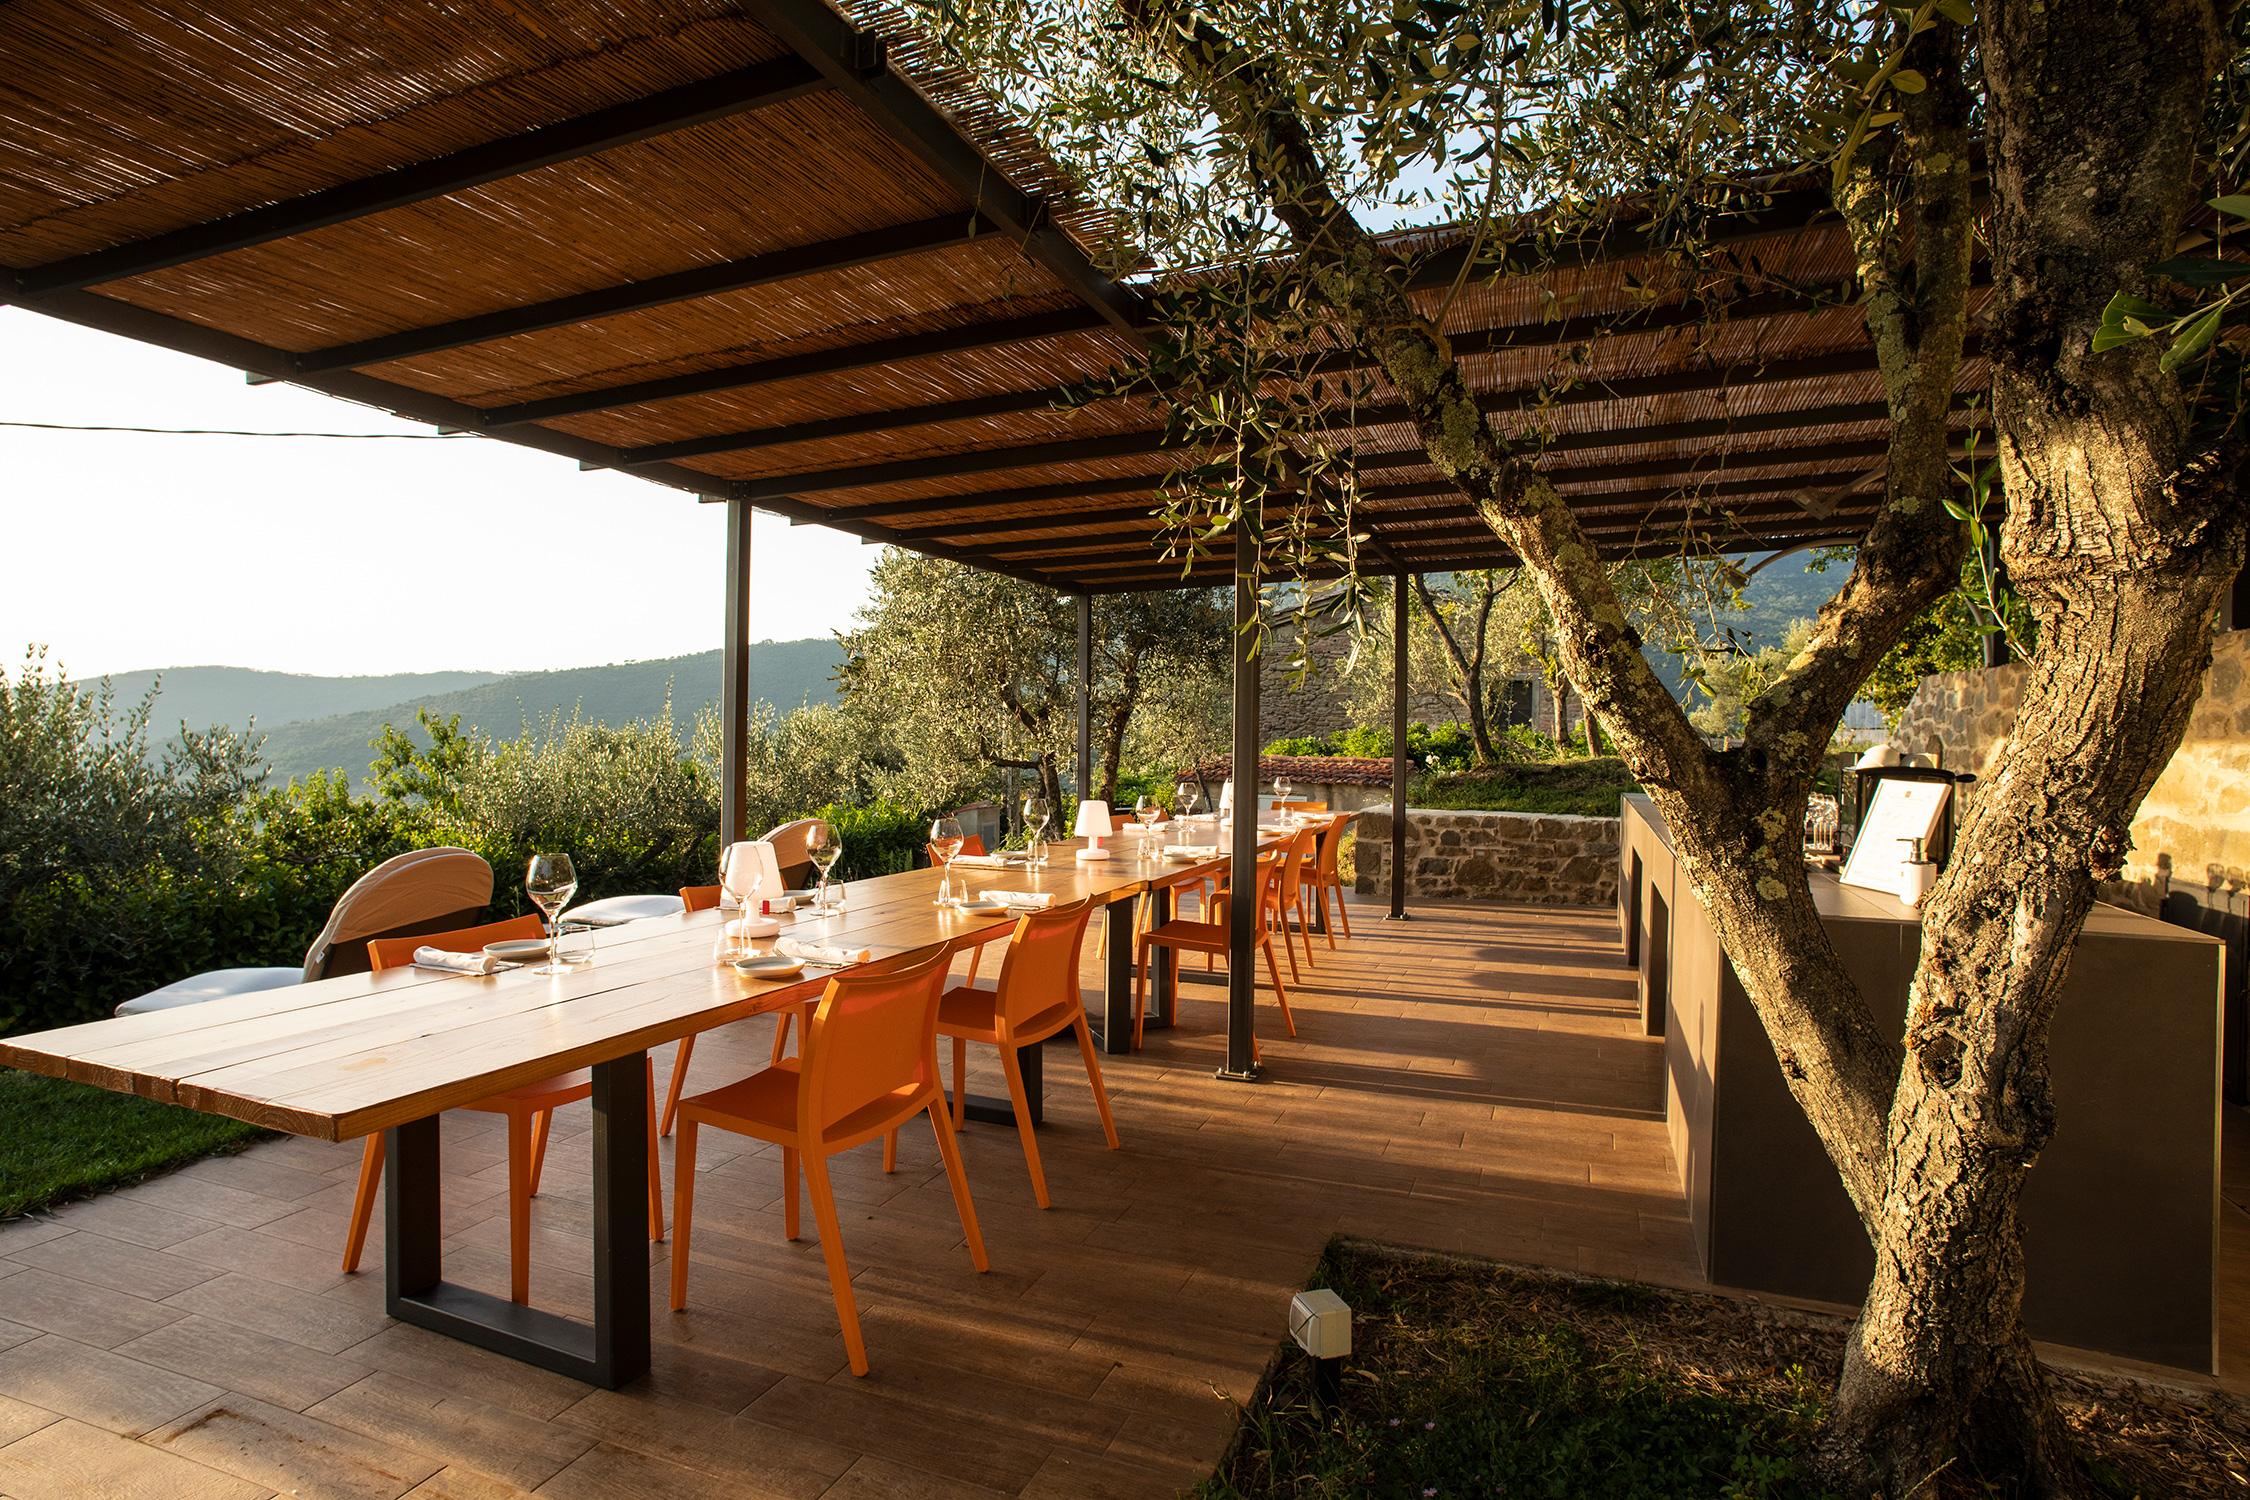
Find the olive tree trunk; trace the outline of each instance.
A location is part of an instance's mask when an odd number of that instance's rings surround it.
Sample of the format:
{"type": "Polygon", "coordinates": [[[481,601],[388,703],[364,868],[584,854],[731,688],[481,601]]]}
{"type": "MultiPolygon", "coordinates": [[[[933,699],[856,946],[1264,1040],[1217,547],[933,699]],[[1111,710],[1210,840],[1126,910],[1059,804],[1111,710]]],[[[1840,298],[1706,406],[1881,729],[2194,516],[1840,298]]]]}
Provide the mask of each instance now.
{"type": "Polygon", "coordinates": [[[2241,455],[2232,442],[2198,445],[2188,396],[2148,343],[2092,354],[2091,337],[2115,291],[2142,291],[2187,210],[2205,86],[2219,59],[2220,17],[2210,1],[1990,0],[1984,9],[1995,210],[1994,406],[2011,521],[2003,533],[2007,569],[2040,624],[2008,750],[1981,785],[1944,878],[1928,903],[1888,1141],[1888,1185],[1873,1227],[1877,1268],[1850,1345],[1829,1439],[1832,1466],[1895,1495],[1960,1456],[2019,1477],[2033,1493],[2076,1494],[2080,1480],[2022,1328],[2021,1188],[2056,1126],[2047,1065],[2049,1031],[2072,951],[2100,881],[2122,865],[2134,812],[2178,746],[2208,666],[2216,601],[2242,562],[2241,455]]]}
{"type": "Polygon", "coordinates": [[[2196,443],[2188,395],[2147,345],[2093,356],[2089,340],[2112,293],[2141,289],[2186,209],[2202,100],[2220,56],[2215,0],[1986,0],[1981,47],[1994,204],[1994,405],[2008,504],[2006,565],[2042,625],[2015,735],[1964,824],[1953,863],[1928,906],[1903,1047],[1882,1032],[1835,950],[1810,894],[1800,851],[1803,810],[1824,748],[1867,672],[1919,612],[1957,582],[1965,543],[1940,506],[1952,491],[1948,422],[1967,325],[1972,218],[1966,41],[1956,27],[1916,33],[1906,58],[1928,87],[1902,100],[1897,134],[1844,165],[1837,202],[1853,235],[1893,427],[1884,506],[1862,542],[1853,572],[1784,673],[1751,704],[1741,747],[1715,752],[1697,736],[1648,664],[1594,550],[1551,482],[1488,427],[1442,334],[1408,301],[1383,251],[1334,196],[1286,81],[1183,0],[1125,0],[1126,11],[1199,87],[1297,242],[1323,299],[1347,317],[1412,414],[1429,455],[1523,560],[1555,620],[1562,664],[1672,828],[1681,863],[1766,1031],[1788,1085],[1829,1155],[1875,1246],[1877,1268],[1851,1343],[1823,1454],[1841,1489],[1902,1500],[1961,1458],[2030,1494],[2076,1494],[2084,1483],[2023,1329],[2020,1188],[2054,1126],[2046,1069],[2047,1030],[2096,881],[2120,865],[2133,812],[2179,741],[2206,665],[2216,593],[2242,562],[2237,445],[2196,443]]]}

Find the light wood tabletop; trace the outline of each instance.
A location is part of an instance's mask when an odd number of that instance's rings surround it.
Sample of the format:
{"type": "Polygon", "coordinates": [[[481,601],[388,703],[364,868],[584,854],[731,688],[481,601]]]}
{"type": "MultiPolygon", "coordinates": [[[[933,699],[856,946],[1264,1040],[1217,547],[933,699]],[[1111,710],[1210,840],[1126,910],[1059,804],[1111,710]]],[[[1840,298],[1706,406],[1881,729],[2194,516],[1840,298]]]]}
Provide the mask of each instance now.
{"type": "MultiPolygon", "coordinates": [[[[557,977],[516,970],[476,977],[413,969],[341,977],[189,1006],[0,1039],[0,1063],[324,1139],[349,1139],[431,1115],[469,1100],[656,1046],[705,1029],[815,999],[833,969],[781,982],[748,978],[711,959],[721,914],[705,912],[633,922],[598,934],[596,963],[557,977]]],[[[842,912],[784,920],[785,935],[868,950],[875,959],[995,937],[1016,922],[1010,913],[963,913],[933,904],[939,871],[926,869],[848,883],[842,912]]],[[[1090,896],[1111,904],[1145,891],[1205,879],[1226,864],[1223,855],[1181,864],[1141,859],[1130,834],[1100,863],[1076,863],[1064,845],[1045,869],[960,867],[970,889],[1045,890],[1059,903],[1090,896]]]]}

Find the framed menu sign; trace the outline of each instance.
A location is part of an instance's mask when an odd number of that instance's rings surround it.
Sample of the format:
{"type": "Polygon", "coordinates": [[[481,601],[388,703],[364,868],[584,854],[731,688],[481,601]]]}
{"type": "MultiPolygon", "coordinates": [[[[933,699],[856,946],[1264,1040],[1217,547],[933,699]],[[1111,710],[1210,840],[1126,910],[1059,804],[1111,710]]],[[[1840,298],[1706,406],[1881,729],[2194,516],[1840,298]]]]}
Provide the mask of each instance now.
{"type": "Polygon", "coordinates": [[[1860,825],[1849,857],[1840,874],[1842,883],[1899,895],[1903,889],[1917,839],[1926,847],[1935,830],[1952,787],[1943,781],[1886,779],[1878,782],[1860,825]]]}

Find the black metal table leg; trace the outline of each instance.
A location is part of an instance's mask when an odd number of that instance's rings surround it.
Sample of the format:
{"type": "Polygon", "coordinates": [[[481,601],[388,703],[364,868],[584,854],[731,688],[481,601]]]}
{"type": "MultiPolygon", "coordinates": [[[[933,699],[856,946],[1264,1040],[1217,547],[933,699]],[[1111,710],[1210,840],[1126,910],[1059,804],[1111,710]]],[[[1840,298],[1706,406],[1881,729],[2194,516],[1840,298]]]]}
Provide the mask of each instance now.
{"type": "Polygon", "coordinates": [[[440,1212],[440,1121],[434,1115],[386,1131],[386,1309],[392,1317],[612,1390],[644,1375],[650,1362],[647,1232],[647,1085],[643,1052],[596,1064],[592,1071],[594,1206],[594,1322],[590,1325],[442,1280],[440,1212]]]}
{"type": "Polygon", "coordinates": [[[1101,1018],[1092,1025],[1103,1052],[1115,1054],[1130,1052],[1132,1036],[1132,995],[1134,983],[1136,934],[1134,916],[1137,897],[1129,896],[1106,904],[1103,917],[1107,924],[1107,954],[1101,1018]]]}
{"type": "MultiPolygon", "coordinates": [[[[1024,1083],[1031,1122],[1035,1126],[1043,1123],[1043,1048],[1039,1043],[1017,1048],[1017,1059],[1024,1083]]],[[[971,1093],[964,1102],[965,1119],[1012,1126],[1016,1123],[1012,1102],[1005,1097],[971,1093]]]]}
{"type": "MultiPolygon", "coordinates": [[[[1166,1029],[1175,1023],[1178,953],[1168,946],[1152,945],[1151,966],[1151,995],[1145,1029],[1166,1029]]],[[[1164,886],[1151,891],[1150,923],[1153,930],[1172,919],[1174,892],[1172,887],[1164,886]]]]}

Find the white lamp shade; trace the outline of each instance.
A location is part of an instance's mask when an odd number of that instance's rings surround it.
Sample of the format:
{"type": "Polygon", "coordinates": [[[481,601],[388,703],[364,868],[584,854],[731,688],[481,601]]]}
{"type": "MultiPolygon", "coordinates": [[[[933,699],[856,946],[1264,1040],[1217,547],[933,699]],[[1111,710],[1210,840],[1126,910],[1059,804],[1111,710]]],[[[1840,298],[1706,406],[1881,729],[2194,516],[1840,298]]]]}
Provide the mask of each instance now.
{"type": "Polygon", "coordinates": [[[756,894],[778,895],[782,888],[777,859],[773,846],[764,840],[747,840],[731,844],[722,854],[720,874],[724,903],[731,907],[746,907],[756,894]]]}
{"type": "Polygon", "coordinates": [[[1075,828],[1077,835],[1097,838],[1111,835],[1113,831],[1110,806],[1103,802],[1089,800],[1079,803],[1075,828]]]}
{"type": "Polygon", "coordinates": [[[1231,810],[1234,804],[1234,793],[1235,783],[1230,777],[1224,782],[1219,802],[1219,810],[1223,812],[1231,810]]]}

